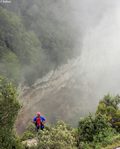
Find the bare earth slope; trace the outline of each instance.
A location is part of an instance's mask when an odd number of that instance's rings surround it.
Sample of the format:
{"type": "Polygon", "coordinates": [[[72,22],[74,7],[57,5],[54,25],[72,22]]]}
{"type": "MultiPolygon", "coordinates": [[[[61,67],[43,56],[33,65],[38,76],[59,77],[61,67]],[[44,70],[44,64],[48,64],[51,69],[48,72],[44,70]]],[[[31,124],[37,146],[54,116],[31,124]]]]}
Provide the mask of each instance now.
{"type": "Polygon", "coordinates": [[[20,91],[21,95],[20,99],[23,104],[23,108],[22,108],[17,121],[17,128],[18,132],[22,132],[27,124],[27,123],[31,121],[36,111],[41,111],[42,114],[46,117],[48,122],[53,123],[57,120],[63,120],[73,125],[76,125],[81,116],[84,116],[90,112],[93,112],[95,108],[96,104],[93,105],[92,99],[93,99],[94,94],[90,91],[93,90],[94,86],[91,86],[86,80],[85,74],[81,71],[81,64],[79,56],[77,59],[74,59],[70,61],[65,65],[61,66],[61,67],[54,71],[52,71],[43,78],[36,81],[36,82],[31,88],[27,87],[19,87],[23,90],[20,91]]]}

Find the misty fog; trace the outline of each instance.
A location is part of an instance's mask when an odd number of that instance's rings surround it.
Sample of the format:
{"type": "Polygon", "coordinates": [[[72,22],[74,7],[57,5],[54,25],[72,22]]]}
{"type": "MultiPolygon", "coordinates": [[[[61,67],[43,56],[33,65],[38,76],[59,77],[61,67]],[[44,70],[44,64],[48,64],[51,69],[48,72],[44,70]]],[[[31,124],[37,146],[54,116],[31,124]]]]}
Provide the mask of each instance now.
{"type": "MultiPolygon", "coordinates": [[[[119,40],[120,34],[120,0],[50,0],[31,0],[21,1],[17,0],[12,2],[12,5],[4,6],[4,7],[20,16],[24,27],[24,31],[29,32],[33,32],[32,38],[28,38],[31,44],[31,39],[34,39],[32,49],[33,50],[30,54],[28,47],[31,46],[27,40],[28,45],[21,46],[21,49],[26,47],[28,54],[24,55],[24,60],[27,57],[34,63],[25,63],[21,57],[22,64],[20,72],[22,83],[22,85],[26,87],[25,81],[30,82],[31,88],[30,93],[27,89],[27,97],[25,94],[25,98],[29,101],[24,101],[24,96],[23,97],[23,101],[28,107],[24,110],[28,110],[32,115],[36,110],[41,110],[52,119],[56,119],[57,115],[61,114],[66,115],[70,118],[69,110],[74,107],[73,111],[80,113],[91,112],[89,109],[96,106],[100,99],[107,93],[114,94],[120,94],[120,60],[119,56],[120,52],[120,44],[119,40]],[[58,106],[56,113],[52,118],[52,114],[55,104],[58,106]],[[44,78],[48,73],[53,74],[49,77],[44,82],[44,78]],[[42,81],[35,86],[36,81],[42,80],[42,81]],[[63,108],[64,102],[67,106],[66,110],[63,108]],[[49,111],[47,108],[48,104],[50,107],[49,111]],[[49,86],[47,89],[42,86],[49,86]],[[51,101],[56,103],[52,105],[51,101]],[[76,84],[72,84],[72,80],[76,84]],[[36,90],[40,88],[39,92],[36,90]],[[28,57],[29,53],[31,57],[28,57]],[[52,94],[54,90],[55,94],[52,94]],[[32,105],[33,112],[31,109],[32,105]],[[44,107],[46,107],[46,112],[44,107]],[[78,110],[76,107],[77,104],[78,110]],[[67,110],[68,116],[66,113],[67,110]]],[[[16,54],[19,58],[19,53],[17,50],[18,46],[15,50],[16,54]]]]}
{"type": "MultiPolygon", "coordinates": [[[[92,110],[92,105],[96,105],[103,96],[108,93],[113,94],[119,94],[120,88],[119,89],[120,78],[119,74],[120,70],[120,65],[119,67],[120,61],[119,57],[120,51],[119,37],[120,35],[120,23],[119,19],[120,7],[120,2],[118,1],[108,0],[104,1],[104,0],[100,1],[92,0],[91,1],[87,0],[82,0],[80,1],[76,0],[66,1],[64,0],[61,7],[68,8],[67,4],[69,4],[69,11],[66,11],[67,14],[62,14],[62,18],[64,21],[67,15],[67,21],[70,27],[69,30],[69,35],[72,35],[73,32],[75,32],[73,35],[74,39],[72,42],[74,55],[68,60],[72,59],[74,61],[75,57],[79,57],[80,61],[74,65],[78,65],[79,69],[77,77],[78,81],[76,82],[76,86],[82,82],[85,86],[79,85],[79,90],[78,95],[74,94],[70,96],[76,101],[81,103],[82,100],[83,104],[85,99],[89,104],[86,106],[89,110],[89,105],[92,110]],[[77,100],[79,95],[79,101],[77,100]],[[91,103],[89,101],[90,99],[91,103]],[[84,73],[84,78],[83,76],[84,73]]],[[[55,18],[60,15],[56,9],[53,0],[53,4],[51,3],[50,7],[55,14],[55,18]]],[[[67,53],[63,52],[62,59],[68,59],[66,56],[67,53]]],[[[58,55],[61,55],[62,50],[58,51],[58,55]]],[[[62,98],[66,99],[66,96],[62,96],[62,98]]],[[[69,36],[65,36],[65,38],[69,38],[69,36]]],[[[72,73],[75,73],[74,68],[72,73]]],[[[92,111],[87,110],[88,113],[92,111]]],[[[45,6],[49,8],[49,5],[45,6]]],[[[63,20],[62,25],[64,26],[63,20]]],[[[59,2],[58,0],[54,2],[59,2]]],[[[60,5],[58,3],[57,7],[60,5]]],[[[50,98],[55,98],[54,96],[50,98]]],[[[78,102],[74,104],[79,104],[78,102]]],[[[52,54],[54,55],[54,51],[52,54]]],[[[83,109],[85,108],[84,105],[83,109]]],[[[67,72],[70,73],[72,72],[67,72]]]]}
{"type": "Polygon", "coordinates": [[[96,89],[92,91],[97,95],[98,99],[103,97],[102,96],[107,93],[118,94],[119,94],[120,90],[120,75],[119,77],[120,69],[120,61],[119,57],[120,53],[120,41],[119,43],[120,35],[120,2],[118,1],[109,0],[105,1],[96,1],[94,0],[90,1],[80,1],[80,5],[74,5],[75,8],[77,8],[77,12],[75,12],[76,19],[77,23],[82,21],[83,25],[83,32],[84,32],[83,36],[82,53],[81,58],[83,71],[85,71],[86,72],[88,81],[95,85],[95,87],[96,89]],[[82,12],[84,14],[81,16],[82,12]]]}

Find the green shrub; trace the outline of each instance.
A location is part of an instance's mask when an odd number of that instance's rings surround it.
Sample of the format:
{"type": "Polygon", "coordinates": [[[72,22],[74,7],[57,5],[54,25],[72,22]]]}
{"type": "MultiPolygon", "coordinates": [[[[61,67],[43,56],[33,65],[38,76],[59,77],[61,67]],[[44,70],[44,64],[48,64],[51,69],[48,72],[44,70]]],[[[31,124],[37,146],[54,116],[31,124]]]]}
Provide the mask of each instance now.
{"type": "Polygon", "coordinates": [[[34,134],[31,132],[28,131],[24,132],[24,133],[21,140],[24,141],[25,140],[34,138],[34,134]]]}
{"type": "Polygon", "coordinates": [[[37,136],[36,135],[35,125],[30,123],[29,125],[28,123],[28,126],[25,131],[21,137],[21,141],[24,141],[28,139],[31,139],[37,136]]]}
{"type": "Polygon", "coordinates": [[[114,139],[117,135],[118,137],[118,132],[120,132],[120,112],[119,108],[120,98],[117,94],[117,96],[111,96],[108,94],[100,101],[95,115],[94,117],[90,115],[87,117],[81,120],[80,120],[78,128],[78,146],[81,148],[97,149],[101,149],[101,147],[104,147],[108,145],[109,144],[113,143],[113,137],[114,139]]]}
{"type": "Polygon", "coordinates": [[[38,136],[39,140],[39,142],[38,149],[48,149],[46,148],[51,149],[76,149],[76,140],[75,136],[76,138],[75,130],[69,127],[63,122],[58,122],[56,125],[56,126],[48,128],[43,131],[40,131],[38,136]]]}
{"type": "Polygon", "coordinates": [[[97,149],[97,148],[101,148],[100,147],[103,142],[105,145],[105,142],[109,142],[110,139],[115,135],[116,131],[112,128],[110,123],[107,120],[106,116],[98,114],[94,117],[90,115],[79,122],[78,132],[79,138],[78,142],[79,146],[82,146],[82,148],[89,146],[89,147],[97,149]]]}

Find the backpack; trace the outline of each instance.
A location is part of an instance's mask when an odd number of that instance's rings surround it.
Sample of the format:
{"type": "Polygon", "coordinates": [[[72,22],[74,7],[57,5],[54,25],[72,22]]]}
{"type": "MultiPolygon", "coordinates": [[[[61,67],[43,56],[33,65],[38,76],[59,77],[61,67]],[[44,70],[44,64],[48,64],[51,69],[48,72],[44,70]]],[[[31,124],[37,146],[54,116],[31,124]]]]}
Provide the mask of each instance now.
{"type": "Polygon", "coordinates": [[[36,117],[36,125],[39,126],[41,125],[41,121],[40,117],[36,117]]]}

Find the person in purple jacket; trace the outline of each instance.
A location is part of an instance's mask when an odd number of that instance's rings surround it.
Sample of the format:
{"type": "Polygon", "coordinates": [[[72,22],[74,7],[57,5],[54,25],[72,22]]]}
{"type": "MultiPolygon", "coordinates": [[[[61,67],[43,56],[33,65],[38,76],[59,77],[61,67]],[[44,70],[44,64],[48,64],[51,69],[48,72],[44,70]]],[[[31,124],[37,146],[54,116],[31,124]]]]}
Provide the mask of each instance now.
{"type": "Polygon", "coordinates": [[[45,117],[41,116],[40,112],[37,112],[37,114],[33,119],[33,123],[35,124],[37,132],[39,129],[43,130],[44,129],[44,125],[46,121],[45,117]]]}

